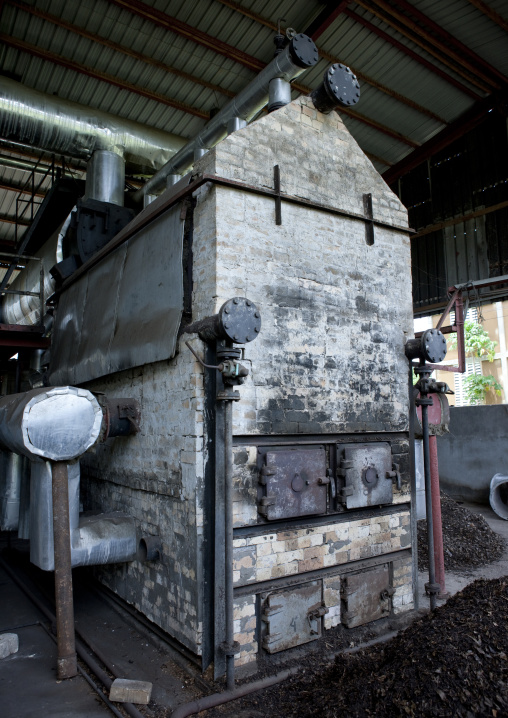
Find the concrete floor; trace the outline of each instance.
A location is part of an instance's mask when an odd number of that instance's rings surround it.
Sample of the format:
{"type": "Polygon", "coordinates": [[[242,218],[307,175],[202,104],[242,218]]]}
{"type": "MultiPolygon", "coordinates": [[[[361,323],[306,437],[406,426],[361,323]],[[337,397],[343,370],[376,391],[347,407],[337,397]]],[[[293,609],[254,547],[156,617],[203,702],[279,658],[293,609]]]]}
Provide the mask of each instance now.
{"type": "MultiPolygon", "coordinates": [[[[445,582],[446,590],[450,596],[460,591],[467,585],[480,578],[491,579],[508,576],[508,520],[504,520],[498,517],[489,506],[465,503],[460,504],[472,512],[481,514],[485,519],[493,531],[504,537],[507,542],[507,546],[501,559],[489,565],[465,571],[446,571],[445,576],[445,582]]],[[[419,572],[419,584],[418,588],[420,608],[429,608],[430,604],[429,597],[425,594],[424,584],[429,580],[427,572],[419,572]]],[[[446,599],[438,599],[438,605],[445,603],[446,599]]]]}
{"type": "MultiPolygon", "coordinates": [[[[0,565],[0,633],[17,633],[19,640],[19,652],[0,661],[0,718],[100,718],[114,715],[81,674],[69,680],[57,681],[56,674],[57,650],[50,623],[46,617],[17,585],[6,571],[0,565]]],[[[132,616],[96,591],[86,570],[77,569],[73,572],[74,584],[74,607],[76,628],[99,655],[103,654],[118,677],[152,682],[153,686],[151,706],[137,706],[141,713],[152,716],[157,713],[156,705],[164,706],[171,711],[179,705],[202,695],[204,686],[197,670],[174,650],[149,633],[132,616]]],[[[16,552],[5,550],[5,541],[0,556],[33,592],[41,603],[54,612],[49,596],[52,592],[53,574],[40,571],[28,563],[27,542],[15,542],[16,552]]],[[[93,677],[96,684],[100,685],[99,680],[93,677]]]]}

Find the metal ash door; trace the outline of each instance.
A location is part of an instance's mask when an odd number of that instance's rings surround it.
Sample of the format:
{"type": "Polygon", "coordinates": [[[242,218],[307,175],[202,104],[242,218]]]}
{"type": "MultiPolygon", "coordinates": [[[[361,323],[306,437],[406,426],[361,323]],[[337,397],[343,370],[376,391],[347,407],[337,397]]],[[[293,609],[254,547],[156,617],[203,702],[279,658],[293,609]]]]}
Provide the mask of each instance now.
{"type": "Polygon", "coordinates": [[[322,617],[328,612],[322,602],[322,587],[320,581],[313,581],[303,586],[272,593],[267,596],[264,610],[261,617],[266,626],[266,634],[263,639],[263,648],[269,653],[279,652],[317,639],[321,636],[322,628],[322,617]]]}
{"type": "Polygon", "coordinates": [[[390,585],[390,575],[388,565],[384,565],[358,574],[346,575],[342,581],[341,594],[341,618],[342,624],[349,628],[353,628],[389,615],[391,611],[391,597],[394,593],[394,589],[390,585]]]}
{"type": "Polygon", "coordinates": [[[366,444],[338,446],[339,453],[343,449],[343,457],[340,463],[339,473],[345,481],[345,486],[341,493],[345,504],[348,509],[392,503],[393,498],[392,469],[392,461],[391,448],[389,444],[380,442],[366,444]]]}
{"type": "Polygon", "coordinates": [[[330,481],[326,469],[326,453],[323,447],[308,449],[296,449],[267,451],[264,457],[264,463],[260,470],[259,483],[265,487],[264,495],[259,499],[258,512],[268,520],[273,520],[325,513],[327,508],[327,487],[330,481]]]}

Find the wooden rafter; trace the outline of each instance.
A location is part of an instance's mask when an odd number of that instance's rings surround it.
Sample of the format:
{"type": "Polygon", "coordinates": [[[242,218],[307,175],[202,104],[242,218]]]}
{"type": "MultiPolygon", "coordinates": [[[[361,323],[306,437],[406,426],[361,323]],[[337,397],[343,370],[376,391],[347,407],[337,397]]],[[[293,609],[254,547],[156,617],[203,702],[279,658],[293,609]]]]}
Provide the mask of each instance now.
{"type": "Polygon", "coordinates": [[[151,57],[135,51],[125,46],[118,44],[85,29],[70,23],[56,16],[41,10],[38,8],[16,0],[6,0],[8,4],[18,8],[27,13],[34,16],[45,20],[61,28],[85,38],[95,43],[100,44],[122,54],[128,56],[186,80],[200,85],[229,97],[233,97],[235,93],[220,86],[206,81],[201,78],[185,72],[151,57]]]}
{"type": "Polygon", "coordinates": [[[375,34],[428,69],[434,74],[438,76],[475,100],[481,99],[480,96],[469,87],[465,85],[433,63],[404,44],[397,39],[355,12],[348,8],[343,12],[349,18],[362,25],[375,34]]]}
{"type": "Polygon", "coordinates": [[[356,0],[356,3],[377,17],[445,65],[484,92],[489,92],[494,87],[499,87],[498,83],[480,78],[479,73],[475,72],[475,68],[465,69],[464,60],[438,40],[430,33],[424,29],[416,22],[412,20],[403,13],[398,11],[392,4],[381,0],[356,0]]]}
{"type": "Polygon", "coordinates": [[[210,119],[209,115],[202,110],[159,93],[152,91],[91,67],[76,62],[42,48],[5,34],[0,34],[0,42],[32,55],[59,65],[85,75],[147,98],[206,120],[210,119]]]}
{"type": "Polygon", "coordinates": [[[471,4],[483,13],[490,19],[499,26],[506,32],[508,32],[508,20],[507,20],[494,10],[485,2],[482,0],[468,0],[471,4]]]}

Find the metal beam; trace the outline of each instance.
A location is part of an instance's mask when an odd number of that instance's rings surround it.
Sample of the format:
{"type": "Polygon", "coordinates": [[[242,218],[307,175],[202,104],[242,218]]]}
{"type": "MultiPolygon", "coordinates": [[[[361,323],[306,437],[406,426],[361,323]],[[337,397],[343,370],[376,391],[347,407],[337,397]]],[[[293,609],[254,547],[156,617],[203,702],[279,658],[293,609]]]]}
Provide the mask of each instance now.
{"type": "Polygon", "coordinates": [[[367,125],[411,147],[416,148],[421,146],[421,144],[412,140],[411,139],[372,119],[356,111],[342,107],[337,109],[337,113],[346,115],[367,125]]]}
{"type": "Polygon", "coordinates": [[[468,0],[471,4],[483,13],[490,19],[499,26],[506,32],[508,32],[508,20],[505,19],[482,0],[468,0]]]}
{"type": "Polygon", "coordinates": [[[399,11],[391,4],[382,0],[369,1],[363,0],[356,0],[357,4],[370,12],[448,67],[484,92],[490,92],[496,83],[485,79],[479,79],[479,74],[476,69],[470,67],[467,71],[464,65],[464,59],[458,56],[418,24],[399,11]]]}
{"type": "Polygon", "coordinates": [[[446,147],[476,127],[484,120],[488,113],[508,100],[508,92],[491,95],[477,103],[435,136],[394,165],[382,175],[387,184],[391,184],[425,160],[446,147]]]}
{"type": "Polygon", "coordinates": [[[201,45],[255,71],[263,69],[266,63],[241,51],[236,48],[205,33],[138,0],[107,0],[111,4],[116,5],[155,24],[183,37],[193,42],[201,45]]]}
{"type": "Polygon", "coordinates": [[[29,226],[31,223],[31,221],[20,219],[16,220],[16,218],[11,216],[5,215],[0,215],[0,222],[10,224],[16,225],[17,224],[23,226],[29,226]]]}
{"type": "Polygon", "coordinates": [[[473,211],[461,216],[452,218],[426,227],[418,231],[412,235],[411,239],[415,239],[450,226],[453,226],[491,213],[508,207],[508,201],[504,201],[492,206],[473,211]]]}
{"type": "Polygon", "coordinates": [[[466,86],[434,64],[429,61],[421,55],[399,41],[395,38],[352,10],[346,7],[344,14],[356,22],[361,24],[371,32],[376,34],[399,50],[413,59],[450,84],[454,86],[460,91],[468,95],[475,100],[481,99],[479,95],[470,88],[466,86]]]}
{"type": "Polygon", "coordinates": [[[44,198],[46,196],[46,192],[33,192],[29,189],[26,188],[26,185],[13,185],[5,183],[0,180],[0,189],[12,192],[30,195],[33,196],[40,197],[44,198]]]}
{"type": "Polygon", "coordinates": [[[307,35],[311,37],[314,41],[322,35],[335,20],[346,8],[348,4],[350,4],[351,0],[342,0],[332,4],[330,3],[303,32],[307,35]]]}
{"type": "MultiPolygon", "coordinates": [[[[448,49],[449,45],[453,45],[462,55],[470,58],[471,64],[467,63],[473,70],[476,68],[478,75],[482,76],[478,71],[477,65],[483,66],[484,70],[498,78],[502,85],[506,84],[508,78],[494,66],[465,45],[453,35],[447,31],[439,24],[434,21],[411,4],[406,0],[395,0],[395,3],[405,11],[410,13],[417,19],[418,23],[424,23],[433,31],[440,35],[444,40],[443,48],[448,49]]],[[[491,80],[488,76],[486,80],[491,80]]],[[[494,85],[496,88],[500,85],[494,85]]]]}
{"type": "Polygon", "coordinates": [[[5,34],[0,34],[0,42],[32,55],[51,62],[101,81],[166,105],[186,113],[191,114],[205,120],[209,120],[209,114],[195,107],[186,104],[162,94],[154,92],[88,66],[83,65],[39,47],[5,34]]]}
{"type": "Polygon", "coordinates": [[[7,0],[8,4],[18,8],[27,13],[45,20],[68,31],[90,40],[95,43],[100,44],[122,54],[123,54],[167,72],[225,95],[229,97],[234,97],[235,93],[220,86],[166,64],[151,57],[135,51],[125,46],[116,43],[64,20],[18,0],[7,0]]]}

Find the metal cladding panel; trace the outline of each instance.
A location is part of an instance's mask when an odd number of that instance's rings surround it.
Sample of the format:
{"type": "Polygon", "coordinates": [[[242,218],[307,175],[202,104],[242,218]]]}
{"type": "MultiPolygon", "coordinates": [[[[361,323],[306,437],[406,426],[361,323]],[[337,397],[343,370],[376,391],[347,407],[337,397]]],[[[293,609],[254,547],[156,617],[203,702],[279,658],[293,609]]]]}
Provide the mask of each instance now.
{"type": "Polygon", "coordinates": [[[183,309],[183,275],[182,271],[183,221],[180,217],[180,206],[176,206],[141,230],[72,285],[61,297],[56,316],[50,368],[50,381],[54,384],[69,382],[77,385],[102,376],[141,365],[171,358],[175,352],[177,336],[183,309]]]}

